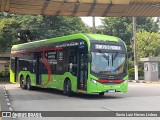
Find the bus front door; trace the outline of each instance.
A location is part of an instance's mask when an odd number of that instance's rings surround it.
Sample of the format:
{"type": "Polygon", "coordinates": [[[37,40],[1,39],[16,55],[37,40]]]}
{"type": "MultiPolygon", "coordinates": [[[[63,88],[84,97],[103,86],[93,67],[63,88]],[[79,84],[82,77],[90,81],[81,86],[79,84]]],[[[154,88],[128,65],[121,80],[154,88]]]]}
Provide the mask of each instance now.
{"type": "Polygon", "coordinates": [[[36,53],[35,57],[36,55],[36,84],[39,85],[41,84],[41,54],[37,53],[36,53]]]}
{"type": "Polygon", "coordinates": [[[87,76],[87,53],[80,53],[79,56],[79,65],[78,70],[79,68],[78,72],[79,70],[78,75],[78,89],[86,90],[87,76]]]}

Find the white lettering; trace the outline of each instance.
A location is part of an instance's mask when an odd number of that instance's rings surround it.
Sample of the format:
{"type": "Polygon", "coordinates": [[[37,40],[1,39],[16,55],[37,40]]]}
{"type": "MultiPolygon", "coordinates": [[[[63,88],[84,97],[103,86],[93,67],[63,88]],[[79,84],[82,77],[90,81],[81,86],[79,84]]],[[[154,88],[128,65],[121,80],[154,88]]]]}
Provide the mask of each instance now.
{"type": "Polygon", "coordinates": [[[116,117],[125,117],[125,114],[123,113],[116,113],[116,117]]]}
{"type": "Polygon", "coordinates": [[[121,50],[121,46],[117,46],[109,45],[105,45],[95,44],[95,49],[102,49],[115,50],[121,50]]]}

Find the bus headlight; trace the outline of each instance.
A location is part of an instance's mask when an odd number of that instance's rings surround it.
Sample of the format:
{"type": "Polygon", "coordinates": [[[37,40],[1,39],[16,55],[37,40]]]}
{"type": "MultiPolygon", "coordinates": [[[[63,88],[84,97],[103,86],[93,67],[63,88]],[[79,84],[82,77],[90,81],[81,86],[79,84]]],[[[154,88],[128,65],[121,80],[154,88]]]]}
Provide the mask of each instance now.
{"type": "Polygon", "coordinates": [[[128,80],[125,80],[124,83],[128,83],[128,80]]]}
{"type": "Polygon", "coordinates": [[[97,81],[91,78],[90,81],[95,84],[97,83],[97,81]]]}

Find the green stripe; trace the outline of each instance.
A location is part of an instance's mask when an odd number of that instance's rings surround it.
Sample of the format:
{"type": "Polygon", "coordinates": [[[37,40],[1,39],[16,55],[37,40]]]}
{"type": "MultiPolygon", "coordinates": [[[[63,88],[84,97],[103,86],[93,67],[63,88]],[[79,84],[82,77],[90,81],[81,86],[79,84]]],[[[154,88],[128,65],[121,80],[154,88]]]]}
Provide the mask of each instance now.
{"type": "Polygon", "coordinates": [[[106,41],[118,42],[118,38],[116,37],[104,35],[96,34],[83,34],[79,33],[81,34],[76,34],[60,37],[54,38],[43,40],[31,42],[22,44],[15,45],[11,48],[14,49],[19,49],[29,46],[29,47],[34,46],[34,47],[37,46],[43,45],[47,45],[52,43],[65,41],[77,39],[82,39],[86,41],[88,45],[88,48],[90,48],[90,40],[93,40],[106,41]],[[90,37],[87,37],[88,36],[90,37]]]}
{"type": "Polygon", "coordinates": [[[18,49],[29,46],[35,46],[46,45],[52,43],[65,41],[77,39],[81,39],[85,40],[88,44],[89,46],[90,44],[88,43],[90,43],[87,37],[83,34],[72,34],[74,35],[70,35],[61,37],[54,38],[43,40],[31,42],[22,44],[15,45],[11,48],[13,49],[17,49],[18,47],[18,49]]]}
{"type": "Polygon", "coordinates": [[[94,39],[92,40],[105,41],[118,42],[118,38],[117,37],[104,35],[98,34],[85,34],[92,38],[94,39]]]}

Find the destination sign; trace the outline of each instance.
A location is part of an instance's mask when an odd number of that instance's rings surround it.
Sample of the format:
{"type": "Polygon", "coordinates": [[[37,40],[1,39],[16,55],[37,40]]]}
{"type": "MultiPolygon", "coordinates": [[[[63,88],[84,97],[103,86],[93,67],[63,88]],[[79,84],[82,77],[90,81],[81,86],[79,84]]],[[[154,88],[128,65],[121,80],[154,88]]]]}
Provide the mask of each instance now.
{"type": "Polygon", "coordinates": [[[63,47],[78,46],[80,44],[77,42],[72,42],[70,43],[65,43],[58,45],[56,45],[56,48],[63,47]]]}
{"type": "Polygon", "coordinates": [[[46,52],[46,58],[49,59],[56,59],[56,54],[58,54],[54,51],[48,51],[50,52],[46,52]]]}
{"type": "Polygon", "coordinates": [[[122,50],[121,46],[109,45],[107,45],[95,44],[95,49],[99,49],[112,50],[122,50]]]}

